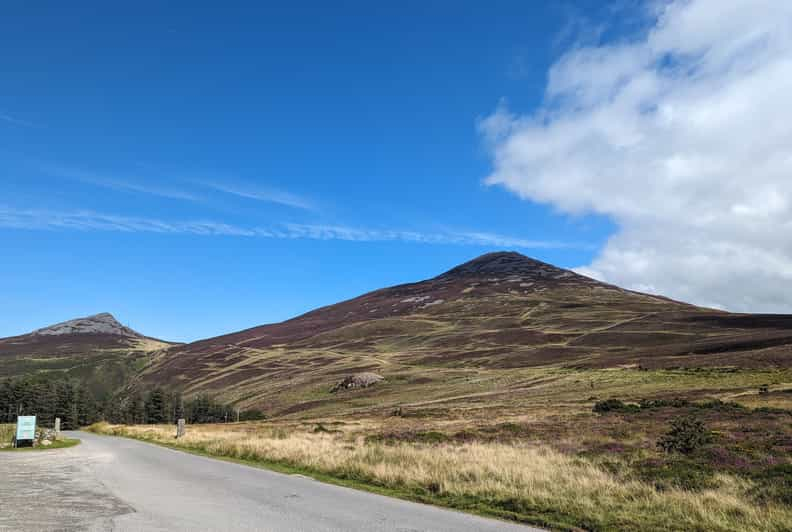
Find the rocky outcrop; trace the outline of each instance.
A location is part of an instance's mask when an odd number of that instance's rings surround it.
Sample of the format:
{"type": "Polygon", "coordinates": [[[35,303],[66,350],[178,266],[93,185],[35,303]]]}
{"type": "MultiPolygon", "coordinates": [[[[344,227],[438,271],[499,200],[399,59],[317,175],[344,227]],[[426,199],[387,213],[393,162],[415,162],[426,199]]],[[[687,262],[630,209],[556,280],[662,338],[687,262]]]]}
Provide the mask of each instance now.
{"type": "Polygon", "coordinates": [[[118,322],[110,313],[102,313],[92,316],[71,320],[36,330],[32,334],[36,335],[49,336],[73,334],[104,334],[138,338],[143,336],[142,335],[118,322]]]}
{"type": "Polygon", "coordinates": [[[335,393],[339,391],[370,387],[384,380],[384,378],[377,374],[369,372],[365,372],[348,376],[338,383],[331,389],[331,393],[335,393]]]}

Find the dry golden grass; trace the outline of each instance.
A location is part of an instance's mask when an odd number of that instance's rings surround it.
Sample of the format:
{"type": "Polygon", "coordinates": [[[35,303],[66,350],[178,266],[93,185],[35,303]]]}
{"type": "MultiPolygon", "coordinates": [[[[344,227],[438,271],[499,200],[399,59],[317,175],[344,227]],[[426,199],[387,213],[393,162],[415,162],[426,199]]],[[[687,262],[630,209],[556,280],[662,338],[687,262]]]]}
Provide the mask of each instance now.
{"type": "Polygon", "coordinates": [[[101,423],[92,427],[95,432],[127,436],[186,448],[222,457],[289,466],[295,469],[354,481],[361,485],[389,488],[395,494],[540,524],[596,530],[781,531],[792,527],[792,508],[777,506],[758,507],[748,496],[750,481],[719,474],[714,488],[696,492],[673,489],[661,491],[644,482],[621,479],[588,461],[560,453],[546,446],[494,443],[435,444],[401,443],[393,445],[365,442],[361,436],[352,434],[315,432],[269,425],[190,426],[186,438],[175,440],[173,426],[120,426],[101,423]]]}
{"type": "Polygon", "coordinates": [[[9,443],[13,440],[16,426],[15,424],[0,424],[0,444],[9,443]]]}

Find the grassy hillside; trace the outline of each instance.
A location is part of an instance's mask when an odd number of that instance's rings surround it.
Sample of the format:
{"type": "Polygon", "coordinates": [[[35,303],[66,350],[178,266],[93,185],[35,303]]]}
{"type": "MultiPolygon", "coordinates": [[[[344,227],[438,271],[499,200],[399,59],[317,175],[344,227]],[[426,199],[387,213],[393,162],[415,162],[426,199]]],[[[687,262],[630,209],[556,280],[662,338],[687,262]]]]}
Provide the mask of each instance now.
{"type": "Polygon", "coordinates": [[[0,371],[74,375],[108,389],[126,385],[129,393],[158,385],[163,393],[206,394],[242,409],[259,408],[271,417],[267,422],[190,427],[188,438],[174,442],[172,427],[98,425],[95,430],[137,437],[214,455],[253,462],[404,497],[559,528],[598,530],[788,530],[792,509],[792,316],[729,314],[621,289],[512,253],[488,254],[430,280],[383,289],[282,322],[185,345],[170,346],[125,332],[118,323],[100,323],[123,334],[75,333],[73,321],[40,333],[0,341],[0,371]]]}
{"type": "Polygon", "coordinates": [[[691,397],[717,397],[755,393],[761,383],[790,383],[787,368],[792,367],[792,316],[733,315],[621,289],[512,253],[489,254],[428,281],[384,289],[280,323],[160,351],[142,374],[142,383],[174,386],[188,393],[207,392],[245,408],[256,407],[276,416],[311,417],[340,414],[383,415],[400,406],[427,416],[502,417],[534,409],[552,394],[553,410],[574,411],[591,407],[590,397],[616,392],[642,399],[682,393],[691,397]],[[380,384],[363,390],[331,392],[332,387],[346,376],[373,371],[386,379],[380,384]]]}
{"type": "Polygon", "coordinates": [[[151,352],[170,345],[154,341],[112,337],[97,335],[80,335],[76,337],[51,339],[8,339],[0,340],[0,375],[7,377],[15,377],[35,374],[57,379],[75,379],[84,383],[97,397],[118,390],[126,384],[130,377],[142,369],[148,363],[151,352]]]}
{"type": "Polygon", "coordinates": [[[25,335],[0,339],[0,376],[10,378],[33,375],[60,380],[74,379],[81,382],[97,397],[114,392],[126,385],[131,377],[136,374],[148,363],[152,352],[173,345],[162,341],[146,337],[120,324],[109,313],[73,320],[41,329],[25,335]]]}

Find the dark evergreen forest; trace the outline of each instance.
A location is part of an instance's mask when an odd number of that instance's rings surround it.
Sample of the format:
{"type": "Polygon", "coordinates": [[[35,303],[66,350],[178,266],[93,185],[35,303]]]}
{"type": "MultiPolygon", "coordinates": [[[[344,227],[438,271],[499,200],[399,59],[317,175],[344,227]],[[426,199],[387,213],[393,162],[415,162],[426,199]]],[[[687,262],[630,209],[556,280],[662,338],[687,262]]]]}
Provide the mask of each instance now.
{"type": "Polygon", "coordinates": [[[61,427],[66,430],[74,429],[100,421],[128,424],[151,424],[174,423],[181,417],[189,423],[215,423],[263,419],[265,415],[257,410],[238,411],[232,406],[219,403],[207,395],[198,395],[185,399],[179,392],[168,392],[160,388],[154,388],[145,392],[112,395],[101,398],[94,397],[78,380],[59,380],[25,377],[0,381],[0,423],[15,423],[17,415],[36,415],[38,426],[53,427],[55,417],[61,417],[61,427]]]}

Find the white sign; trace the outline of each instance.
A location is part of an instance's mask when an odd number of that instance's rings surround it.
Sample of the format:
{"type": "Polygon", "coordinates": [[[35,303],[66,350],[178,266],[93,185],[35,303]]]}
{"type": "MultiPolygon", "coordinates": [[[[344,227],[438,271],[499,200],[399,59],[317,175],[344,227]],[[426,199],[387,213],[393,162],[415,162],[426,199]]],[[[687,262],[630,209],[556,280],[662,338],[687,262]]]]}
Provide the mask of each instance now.
{"type": "Polygon", "coordinates": [[[16,441],[25,440],[35,440],[36,416],[18,416],[17,421],[16,441]]]}

